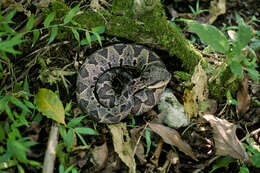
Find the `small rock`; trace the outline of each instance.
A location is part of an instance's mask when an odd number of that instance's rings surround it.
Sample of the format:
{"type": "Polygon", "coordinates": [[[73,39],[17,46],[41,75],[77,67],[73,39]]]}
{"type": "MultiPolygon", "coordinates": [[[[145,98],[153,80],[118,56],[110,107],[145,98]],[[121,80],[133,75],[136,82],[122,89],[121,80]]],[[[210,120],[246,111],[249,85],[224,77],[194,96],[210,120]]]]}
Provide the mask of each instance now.
{"type": "Polygon", "coordinates": [[[158,107],[159,111],[163,114],[164,118],[163,122],[169,126],[170,127],[175,128],[179,128],[185,126],[187,126],[190,122],[190,120],[188,116],[184,111],[184,106],[179,103],[177,99],[173,94],[171,90],[167,88],[164,93],[163,93],[159,102],[158,107]]]}

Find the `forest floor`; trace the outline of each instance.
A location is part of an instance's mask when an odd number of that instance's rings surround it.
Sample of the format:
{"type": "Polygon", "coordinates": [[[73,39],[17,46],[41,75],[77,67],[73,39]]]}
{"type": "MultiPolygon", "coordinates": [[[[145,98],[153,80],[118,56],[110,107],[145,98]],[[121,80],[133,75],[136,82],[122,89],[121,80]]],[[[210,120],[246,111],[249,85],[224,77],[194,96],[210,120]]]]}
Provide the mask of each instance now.
{"type": "MultiPolygon", "coordinates": [[[[46,10],[52,6],[52,2],[43,0],[18,2],[9,0],[1,0],[0,7],[1,11],[0,20],[0,145],[0,172],[38,172],[45,166],[44,170],[52,169],[50,165],[54,164],[54,172],[132,172],[185,173],[194,172],[235,173],[260,172],[260,85],[251,78],[247,69],[243,66],[243,77],[240,82],[240,88],[233,95],[228,93],[218,100],[209,95],[207,99],[212,105],[203,115],[189,116],[190,123],[186,126],[176,129],[171,128],[156,120],[160,114],[157,106],[151,111],[142,116],[135,117],[129,116],[122,123],[110,125],[96,123],[81,111],[76,100],[76,85],[77,73],[85,58],[100,48],[100,41],[103,47],[116,43],[134,43],[132,41],[102,33],[105,28],[101,26],[91,31],[84,41],[92,44],[78,44],[80,36],[85,34],[74,30],[69,30],[71,36],[69,40],[65,32],[59,33],[51,23],[55,17],[46,10]],[[50,160],[49,165],[45,162],[47,145],[51,132],[57,137],[56,161],[50,160]],[[38,17],[42,13],[50,19],[38,17]],[[19,35],[27,30],[31,31],[23,35],[19,35]],[[44,27],[48,29],[36,30],[44,27]],[[53,133],[58,126],[59,130],[53,133]],[[16,8],[16,12],[11,11],[16,8]]],[[[229,40],[235,39],[234,33],[238,30],[239,22],[244,23],[252,29],[252,35],[243,52],[248,55],[253,52],[256,58],[253,64],[258,72],[256,76],[259,80],[260,64],[260,0],[202,0],[198,3],[194,0],[163,0],[162,4],[168,18],[169,22],[180,27],[184,35],[204,57],[210,63],[225,62],[226,54],[214,52],[205,52],[207,45],[181,19],[195,20],[200,23],[212,25],[221,30],[229,40]]],[[[168,86],[182,105],[192,104],[185,93],[194,86],[190,81],[185,81],[174,74],[168,86]]],[[[183,71],[180,60],[172,56],[165,50],[152,49],[161,57],[169,71],[183,71]]],[[[65,4],[69,7],[74,7],[81,1],[65,0],[65,4]]],[[[111,4],[111,0],[91,0],[95,2],[111,4]]],[[[82,8],[92,4],[86,0],[81,3],[82,8]]]]}

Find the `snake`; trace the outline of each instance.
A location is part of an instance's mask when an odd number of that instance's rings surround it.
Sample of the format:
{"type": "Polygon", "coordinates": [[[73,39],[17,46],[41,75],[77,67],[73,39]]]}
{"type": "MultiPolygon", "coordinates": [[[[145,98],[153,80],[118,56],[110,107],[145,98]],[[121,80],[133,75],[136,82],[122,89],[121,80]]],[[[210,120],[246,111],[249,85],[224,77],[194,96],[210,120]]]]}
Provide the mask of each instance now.
{"type": "Polygon", "coordinates": [[[77,89],[76,90],[77,100],[82,111],[96,121],[102,123],[118,123],[130,114],[136,115],[137,116],[149,111],[156,105],[157,105],[160,98],[171,78],[171,73],[167,71],[166,66],[157,54],[146,47],[142,45],[134,44],[118,43],[103,48],[96,51],[89,56],[88,57],[80,68],[79,71],[76,84],[77,89]]]}

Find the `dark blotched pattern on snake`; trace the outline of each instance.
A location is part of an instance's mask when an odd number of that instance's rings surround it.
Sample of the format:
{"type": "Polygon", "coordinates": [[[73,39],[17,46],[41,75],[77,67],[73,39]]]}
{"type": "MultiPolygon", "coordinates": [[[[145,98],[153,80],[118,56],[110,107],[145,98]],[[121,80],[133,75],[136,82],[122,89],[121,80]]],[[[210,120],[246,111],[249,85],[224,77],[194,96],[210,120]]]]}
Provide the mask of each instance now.
{"type": "Polygon", "coordinates": [[[81,66],[77,81],[77,99],[82,110],[87,114],[97,121],[103,123],[115,123],[120,121],[130,114],[139,115],[151,110],[158,102],[161,95],[171,78],[171,74],[166,69],[164,64],[156,54],[143,46],[134,44],[116,44],[101,49],[92,54],[87,58],[82,66],[81,66]]]}

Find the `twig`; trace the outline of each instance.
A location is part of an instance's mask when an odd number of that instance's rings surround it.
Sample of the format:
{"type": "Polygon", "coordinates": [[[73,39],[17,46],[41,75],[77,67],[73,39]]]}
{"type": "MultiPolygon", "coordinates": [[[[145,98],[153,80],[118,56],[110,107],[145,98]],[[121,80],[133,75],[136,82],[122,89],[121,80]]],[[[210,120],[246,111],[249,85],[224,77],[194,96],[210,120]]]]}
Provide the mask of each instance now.
{"type": "Polygon", "coordinates": [[[207,162],[204,164],[202,164],[202,168],[199,168],[193,171],[193,173],[198,173],[202,171],[206,166],[208,166],[216,160],[220,158],[222,156],[218,155],[216,156],[215,157],[211,159],[207,162]]]}
{"type": "Polygon", "coordinates": [[[57,123],[53,123],[49,136],[48,142],[47,149],[45,153],[44,162],[43,166],[42,173],[53,173],[55,160],[56,156],[56,149],[58,141],[58,129],[59,125],[57,123]]]}
{"type": "Polygon", "coordinates": [[[134,158],[138,145],[139,144],[142,137],[142,135],[149,124],[150,123],[146,123],[146,125],[145,126],[140,134],[140,135],[136,143],[133,153],[134,153],[133,156],[134,158]]]}
{"type": "Polygon", "coordinates": [[[244,141],[251,136],[260,132],[260,128],[257,129],[253,131],[249,134],[245,136],[245,137],[240,140],[242,143],[244,141]]]}

